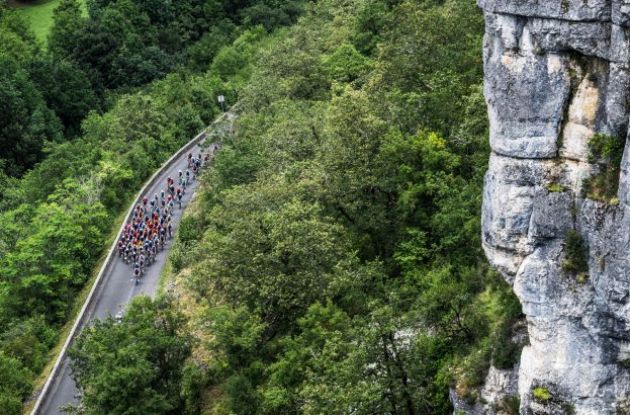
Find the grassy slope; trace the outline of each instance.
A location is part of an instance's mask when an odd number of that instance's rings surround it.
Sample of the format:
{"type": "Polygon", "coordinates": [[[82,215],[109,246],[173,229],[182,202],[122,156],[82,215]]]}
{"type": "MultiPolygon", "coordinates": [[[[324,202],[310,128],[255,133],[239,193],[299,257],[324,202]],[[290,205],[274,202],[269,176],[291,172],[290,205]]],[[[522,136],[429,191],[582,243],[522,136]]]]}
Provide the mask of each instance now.
{"type": "MultiPolygon", "coordinates": [[[[37,38],[44,43],[46,43],[47,36],[53,24],[53,11],[61,0],[44,0],[35,2],[31,5],[17,4],[19,11],[29,23],[37,38]]],[[[85,0],[82,0],[81,3],[85,14],[87,14],[85,0]]]]}

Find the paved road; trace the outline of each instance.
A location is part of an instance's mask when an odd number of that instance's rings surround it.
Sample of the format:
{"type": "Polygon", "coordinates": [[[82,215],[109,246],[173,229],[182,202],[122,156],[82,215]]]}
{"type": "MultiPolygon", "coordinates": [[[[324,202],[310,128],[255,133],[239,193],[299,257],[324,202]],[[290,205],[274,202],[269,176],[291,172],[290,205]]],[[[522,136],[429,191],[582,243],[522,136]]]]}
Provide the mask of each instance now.
{"type": "MultiPolygon", "coordinates": [[[[173,243],[169,241],[163,251],[159,253],[154,264],[147,268],[141,282],[137,285],[131,280],[132,268],[128,265],[123,263],[121,259],[116,256],[114,265],[106,275],[96,301],[89,315],[89,320],[96,318],[102,319],[108,316],[115,316],[134,297],[140,295],[154,295],[158,289],[159,276],[166,262],[167,253],[173,243]]],[[[66,357],[61,368],[59,375],[51,385],[51,389],[37,414],[50,415],[59,415],[64,413],[58,408],[64,404],[77,402],[77,389],[73,380],[70,375],[69,361],[66,357]]],[[[167,177],[177,178],[179,170],[185,171],[187,164],[187,154],[183,154],[180,159],[162,174],[156,184],[149,188],[148,197],[158,193],[165,185],[167,177]]],[[[196,180],[187,189],[186,193],[182,200],[182,210],[177,208],[173,218],[174,231],[176,232],[185,207],[190,201],[198,185],[196,180]]],[[[198,144],[192,151],[196,156],[199,152],[200,148],[198,144]]],[[[208,136],[207,141],[213,140],[212,135],[208,136]]]]}

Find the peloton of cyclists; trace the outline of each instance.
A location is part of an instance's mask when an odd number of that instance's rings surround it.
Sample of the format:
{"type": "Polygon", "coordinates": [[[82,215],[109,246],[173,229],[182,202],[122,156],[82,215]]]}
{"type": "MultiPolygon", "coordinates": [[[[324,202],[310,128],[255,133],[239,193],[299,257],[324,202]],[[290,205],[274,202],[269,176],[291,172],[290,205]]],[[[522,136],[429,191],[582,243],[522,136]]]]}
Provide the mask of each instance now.
{"type": "Polygon", "coordinates": [[[166,180],[166,186],[151,198],[143,196],[138,204],[134,207],[130,222],[124,226],[122,234],[117,243],[118,254],[126,264],[130,264],[133,270],[132,275],[134,280],[137,285],[145,272],[147,267],[156,261],[157,254],[164,249],[167,241],[173,237],[173,225],[172,220],[176,203],[181,210],[186,187],[190,185],[191,180],[195,180],[202,167],[210,158],[210,154],[206,154],[204,158],[200,152],[197,158],[189,152],[188,157],[188,168],[184,171],[178,170],[178,186],[174,185],[176,181],[169,176],[166,180]]]}

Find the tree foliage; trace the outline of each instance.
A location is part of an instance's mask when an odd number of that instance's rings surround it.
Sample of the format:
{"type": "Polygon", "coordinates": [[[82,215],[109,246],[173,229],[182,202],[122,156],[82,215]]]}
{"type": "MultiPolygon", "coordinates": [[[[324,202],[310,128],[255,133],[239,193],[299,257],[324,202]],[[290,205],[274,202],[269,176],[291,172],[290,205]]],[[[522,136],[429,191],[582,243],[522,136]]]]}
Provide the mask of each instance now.
{"type": "Polygon", "coordinates": [[[94,326],[84,330],[76,340],[71,352],[73,374],[82,393],[81,405],[71,412],[79,414],[164,414],[179,413],[185,407],[180,388],[184,364],[191,351],[191,337],[183,333],[184,323],[182,316],[175,312],[166,300],[153,301],[145,297],[133,301],[120,324],[112,318],[96,322],[94,326]]]}
{"type": "Polygon", "coordinates": [[[42,156],[42,149],[46,141],[57,141],[61,136],[61,126],[56,116],[46,105],[41,94],[29,77],[27,71],[13,60],[1,53],[0,56],[0,159],[4,160],[4,171],[12,175],[20,175],[27,169],[31,168],[42,156]]]}
{"type": "Polygon", "coordinates": [[[0,185],[0,297],[0,407],[15,414],[30,391],[30,380],[42,367],[60,326],[67,320],[77,293],[88,281],[115,219],[147,176],[218,113],[216,95],[225,94],[229,103],[240,102],[239,121],[203,179],[198,211],[183,224],[172,257],[173,268],[187,276],[183,285],[187,299],[200,307],[188,322],[170,301],[142,299],[134,303],[121,323],[103,320],[81,334],[73,350],[75,377],[84,395],[75,413],[107,414],[308,414],[331,413],[380,414],[449,414],[448,387],[475,387],[491,362],[509,368],[520,347],[499,348],[509,340],[520,311],[513,295],[483,263],[479,237],[480,195],[487,157],[487,122],[481,87],[480,51],[483,17],[470,0],[325,0],[314,2],[283,0],[198,1],[88,0],[88,16],[82,16],[77,0],[61,0],[45,52],[14,13],[0,9],[0,104],[12,109],[0,116],[1,165],[0,185]]]}
{"type": "MultiPolygon", "coordinates": [[[[70,56],[85,47],[97,49],[103,45],[82,41],[83,36],[101,36],[85,28],[95,24],[92,17],[82,18],[75,1],[61,2],[56,12],[57,24],[53,30],[47,53],[41,50],[17,15],[8,10],[0,9],[0,37],[7,40],[7,48],[0,51],[0,93],[7,108],[0,116],[0,142],[4,143],[0,156],[0,218],[4,224],[0,232],[0,352],[8,359],[17,380],[28,385],[45,365],[60,329],[70,316],[79,292],[90,279],[103,253],[115,219],[127,206],[132,195],[160,164],[213,120],[219,112],[215,97],[222,92],[233,102],[238,90],[245,81],[255,48],[267,35],[264,30],[253,28],[236,36],[225,32],[225,41],[236,40],[234,45],[217,47],[250,52],[245,58],[231,63],[236,66],[225,70],[242,75],[225,78],[215,69],[192,74],[189,70],[176,71],[131,92],[115,91],[103,83],[102,75],[70,56]]],[[[113,32],[129,29],[129,25],[146,20],[135,2],[121,2],[117,5],[98,14],[113,32]],[[124,20],[115,13],[128,12],[124,20]]],[[[18,412],[29,391],[0,383],[1,407],[12,413],[18,412]]],[[[199,368],[189,366],[181,382],[186,405],[195,405],[199,381],[199,368]]],[[[107,77],[123,76],[113,70],[114,57],[107,63],[107,54],[94,53],[95,62],[103,65],[107,77]]],[[[152,413],[174,405],[168,402],[145,410],[152,413]]],[[[142,53],[151,53],[151,46],[137,46],[142,53]]],[[[175,8],[173,16],[188,10],[175,8]]],[[[146,35],[138,32],[139,40],[146,35]]],[[[136,84],[147,82],[151,76],[136,84]]]]}
{"type": "MultiPolygon", "coordinates": [[[[204,402],[214,414],[308,414],[331,413],[380,414],[427,414],[450,413],[449,387],[474,388],[482,380],[491,360],[500,367],[511,367],[521,345],[509,343],[520,312],[517,299],[482,260],[479,223],[482,179],[487,161],[487,122],[481,88],[480,49],[483,20],[471,1],[453,0],[444,2],[330,1],[314,4],[299,23],[265,42],[239,95],[242,110],[233,136],[227,138],[204,180],[200,209],[191,220],[204,231],[178,242],[176,248],[195,253],[188,257],[177,255],[177,265],[189,295],[205,310],[196,316],[200,337],[213,339],[202,348],[209,352],[207,377],[213,400],[204,402]]],[[[237,76],[240,54],[225,50],[219,53],[213,69],[226,78],[237,76]]]]}

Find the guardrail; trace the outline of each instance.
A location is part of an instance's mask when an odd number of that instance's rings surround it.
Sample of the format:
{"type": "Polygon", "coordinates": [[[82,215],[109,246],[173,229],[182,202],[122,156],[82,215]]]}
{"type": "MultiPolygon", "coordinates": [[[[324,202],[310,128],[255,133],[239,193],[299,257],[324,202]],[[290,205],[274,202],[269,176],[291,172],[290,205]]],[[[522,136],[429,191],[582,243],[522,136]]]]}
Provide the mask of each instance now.
{"type": "Polygon", "coordinates": [[[38,415],[51,390],[52,385],[58,376],[69,347],[77,334],[79,329],[89,320],[91,308],[95,299],[97,298],[96,294],[105,281],[104,277],[110,271],[114,261],[117,243],[121,236],[125,224],[129,222],[133,213],[133,210],[137,203],[140,203],[143,196],[158,180],[163,173],[168,169],[184,154],[208,136],[208,130],[228,117],[229,112],[225,112],[210,125],[181,148],[162,165],[145,183],[139,192],[131,205],[123,223],[109,250],[106,258],[78,315],[72,328],[42,389],[39,393],[38,397],[30,415],[38,415]]]}

